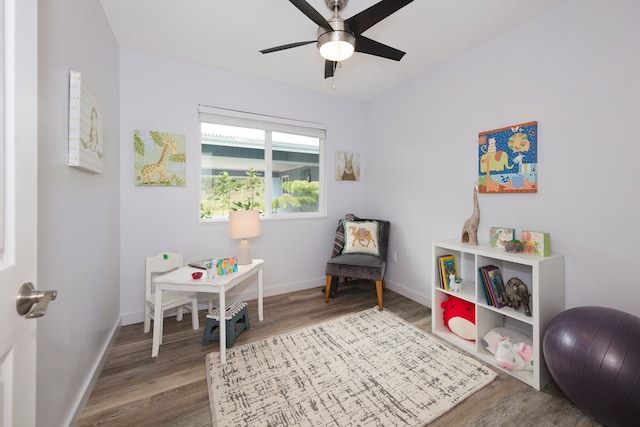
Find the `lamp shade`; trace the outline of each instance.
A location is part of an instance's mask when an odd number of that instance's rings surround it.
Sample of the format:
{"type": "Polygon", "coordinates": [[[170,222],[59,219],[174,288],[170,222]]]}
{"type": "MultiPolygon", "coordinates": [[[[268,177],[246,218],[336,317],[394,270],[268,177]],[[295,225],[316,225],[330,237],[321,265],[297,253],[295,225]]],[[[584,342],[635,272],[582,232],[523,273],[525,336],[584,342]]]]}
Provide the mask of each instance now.
{"type": "Polygon", "coordinates": [[[260,213],[256,210],[239,210],[229,212],[229,237],[232,239],[243,239],[260,236],[261,232],[260,213]]]}
{"type": "Polygon", "coordinates": [[[238,265],[244,265],[251,264],[252,260],[248,238],[260,236],[261,233],[260,218],[259,212],[255,210],[241,210],[239,211],[232,211],[229,215],[229,237],[232,239],[241,239],[237,259],[238,265]]]}

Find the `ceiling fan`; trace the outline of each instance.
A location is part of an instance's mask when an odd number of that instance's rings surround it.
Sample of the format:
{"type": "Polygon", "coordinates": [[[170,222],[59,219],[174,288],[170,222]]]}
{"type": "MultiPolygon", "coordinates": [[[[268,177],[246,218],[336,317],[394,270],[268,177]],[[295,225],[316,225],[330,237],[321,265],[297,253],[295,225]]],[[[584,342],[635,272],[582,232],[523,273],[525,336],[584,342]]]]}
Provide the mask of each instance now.
{"type": "Polygon", "coordinates": [[[305,15],[319,26],[317,33],[317,39],[292,43],[262,50],[259,52],[266,54],[309,44],[316,43],[325,62],[325,79],[333,76],[338,63],[348,58],[355,52],[364,53],[398,61],[404,56],[404,52],[363,36],[363,32],[413,1],[414,0],[383,0],[363,11],[345,20],[340,17],[339,13],[347,4],[349,0],[324,0],[327,7],[333,11],[333,16],[327,20],[305,0],[288,0],[305,15]]]}

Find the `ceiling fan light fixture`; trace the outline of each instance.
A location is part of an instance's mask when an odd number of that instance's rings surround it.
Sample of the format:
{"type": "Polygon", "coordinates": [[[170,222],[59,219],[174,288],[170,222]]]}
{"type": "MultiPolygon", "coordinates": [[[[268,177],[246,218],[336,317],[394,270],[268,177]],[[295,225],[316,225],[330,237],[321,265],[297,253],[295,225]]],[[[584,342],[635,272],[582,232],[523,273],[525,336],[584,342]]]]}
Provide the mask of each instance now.
{"type": "Polygon", "coordinates": [[[355,50],[355,36],[350,32],[345,30],[344,20],[335,17],[330,22],[333,28],[332,32],[320,27],[318,31],[318,45],[321,56],[327,60],[338,62],[345,60],[352,56],[355,50]]]}

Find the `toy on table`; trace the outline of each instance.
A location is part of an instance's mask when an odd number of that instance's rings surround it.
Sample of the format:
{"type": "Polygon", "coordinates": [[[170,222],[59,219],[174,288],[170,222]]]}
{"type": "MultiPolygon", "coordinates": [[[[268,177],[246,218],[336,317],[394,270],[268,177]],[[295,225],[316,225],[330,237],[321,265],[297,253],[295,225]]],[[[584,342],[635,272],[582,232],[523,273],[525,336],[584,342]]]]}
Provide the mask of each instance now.
{"type": "Polygon", "coordinates": [[[443,317],[444,325],[448,327],[450,331],[464,339],[474,341],[476,340],[475,319],[475,305],[472,303],[457,297],[450,295],[447,300],[441,303],[441,308],[443,308],[443,317]]]}

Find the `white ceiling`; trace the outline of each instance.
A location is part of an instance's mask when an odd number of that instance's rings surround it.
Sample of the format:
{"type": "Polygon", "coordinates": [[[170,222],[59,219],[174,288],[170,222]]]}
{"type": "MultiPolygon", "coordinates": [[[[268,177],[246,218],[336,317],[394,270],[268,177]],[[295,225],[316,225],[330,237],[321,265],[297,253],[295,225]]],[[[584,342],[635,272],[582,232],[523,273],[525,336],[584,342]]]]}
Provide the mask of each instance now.
{"type": "MultiPolygon", "coordinates": [[[[367,37],[406,52],[404,58],[398,62],[360,53],[343,62],[333,78],[324,80],[324,62],[314,44],[263,55],[258,50],[290,43],[315,39],[318,26],[289,2],[281,0],[100,0],[118,43],[122,47],[195,62],[359,101],[367,101],[488,40],[515,27],[566,0],[416,0],[363,33],[367,37]]],[[[340,16],[346,19],[375,4],[378,0],[351,0],[340,16]]],[[[331,15],[323,0],[307,0],[310,5],[328,19],[331,15]]]]}

